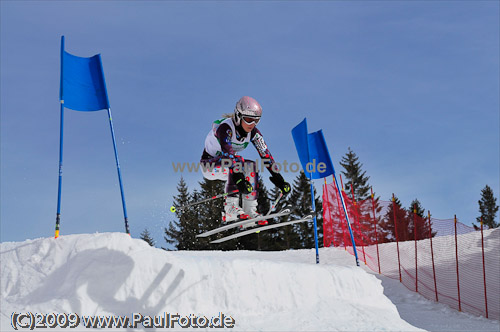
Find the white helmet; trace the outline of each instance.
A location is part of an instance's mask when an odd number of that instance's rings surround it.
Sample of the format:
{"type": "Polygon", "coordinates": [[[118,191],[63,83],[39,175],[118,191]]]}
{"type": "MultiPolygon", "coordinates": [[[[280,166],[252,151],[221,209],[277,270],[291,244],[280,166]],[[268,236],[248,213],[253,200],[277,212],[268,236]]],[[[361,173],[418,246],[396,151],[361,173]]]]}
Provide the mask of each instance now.
{"type": "Polygon", "coordinates": [[[234,119],[236,125],[240,125],[243,117],[244,121],[249,124],[253,122],[256,124],[259,122],[262,115],[262,108],[260,104],[254,99],[248,96],[244,96],[237,102],[234,111],[234,119]],[[245,121],[248,119],[249,121],[245,121]]]}

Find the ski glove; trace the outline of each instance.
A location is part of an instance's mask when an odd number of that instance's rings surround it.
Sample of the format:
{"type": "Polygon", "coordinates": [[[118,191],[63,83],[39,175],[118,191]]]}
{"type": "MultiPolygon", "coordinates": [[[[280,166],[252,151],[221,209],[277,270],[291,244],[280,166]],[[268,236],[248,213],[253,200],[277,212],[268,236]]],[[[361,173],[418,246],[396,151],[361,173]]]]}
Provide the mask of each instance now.
{"type": "Polygon", "coordinates": [[[282,191],[285,195],[289,193],[291,191],[291,187],[289,183],[285,181],[281,174],[277,173],[275,173],[270,177],[270,181],[282,191]]]}
{"type": "Polygon", "coordinates": [[[232,173],[234,183],[235,183],[238,189],[241,194],[249,194],[253,191],[253,187],[251,183],[247,180],[246,179],[243,173],[235,172],[232,173]]]}

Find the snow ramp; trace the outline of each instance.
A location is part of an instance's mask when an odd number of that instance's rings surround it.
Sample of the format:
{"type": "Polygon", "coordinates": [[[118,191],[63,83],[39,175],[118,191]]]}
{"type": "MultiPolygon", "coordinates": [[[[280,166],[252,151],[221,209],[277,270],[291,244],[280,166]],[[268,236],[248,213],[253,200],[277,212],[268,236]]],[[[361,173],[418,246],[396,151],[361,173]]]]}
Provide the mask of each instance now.
{"type": "MultiPolygon", "coordinates": [[[[310,250],[280,252],[218,251],[190,252],[166,251],[151,247],[143,241],[121,233],[106,233],[62,236],[57,239],[48,238],[1,244],[1,331],[11,330],[12,313],[30,312],[43,314],[58,313],[99,316],[124,316],[132,318],[137,315],[159,318],[177,314],[181,317],[230,317],[234,319],[232,330],[271,331],[393,331],[397,330],[414,331],[419,330],[401,319],[396,308],[384,294],[380,281],[360,268],[326,264],[314,264],[310,250]],[[298,258],[303,254],[307,254],[309,263],[298,258]]],[[[80,325],[75,330],[89,330],[80,325]]],[[[136,328],[146,330],[140,323],[136,328]]]]}

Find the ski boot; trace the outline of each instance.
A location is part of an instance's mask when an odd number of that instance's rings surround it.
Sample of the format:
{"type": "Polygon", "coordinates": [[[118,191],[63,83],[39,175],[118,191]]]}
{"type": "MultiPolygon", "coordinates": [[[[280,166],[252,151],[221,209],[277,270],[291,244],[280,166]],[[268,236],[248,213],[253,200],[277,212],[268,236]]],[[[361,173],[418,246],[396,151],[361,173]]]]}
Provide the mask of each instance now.
{"type": "MultiPolygon", "coordinates": [[[[255,218],[257,218],[261,216],[261,214],[257,212],[257,207],[258,203],[256,199],[252,200],[247,199],[243,197],[243,208],[244,212],[248,215],[250,219],[255,218]]],[[[244,229],[257,226],[257,225],[262,226],[267,225],[268,221],[264,219],[256,222],[251,223],[243,225],[242,224],[242,229],[244,229]]]]}
{"type": "Polygon", "coordinates": [[[241,220],[248,219],[249,217],[239,205],[239,197],[232,197],[226,196],[224,204],[224,210],[222,218],[223,222],[228,223],[235,221],[241,220]]]}

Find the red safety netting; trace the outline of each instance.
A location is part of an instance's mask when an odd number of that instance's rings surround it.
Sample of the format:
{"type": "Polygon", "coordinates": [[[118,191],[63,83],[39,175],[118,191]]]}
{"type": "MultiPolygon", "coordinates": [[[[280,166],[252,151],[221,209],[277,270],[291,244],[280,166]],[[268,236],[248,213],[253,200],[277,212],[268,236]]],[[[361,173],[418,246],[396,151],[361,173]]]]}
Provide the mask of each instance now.
{"type": "MultiPolygon", "coordinates": [[[[409,289],[420,293],[426,298],[446,304],[458,310],[495,319],[500,319],[500,280],[500,229],[484,230],[478,231],[453,219],[444,220],[420,216],[404,209],[394,202],[381,201],[372,198],[359,202],[355,201],[342,191],[359,259],[374,271],[392,278],[398,279],[409,289]]],[[[354,253],[341,199],[334,183],[323,186],[323,243],[325,247],[334,246],[344,248],[352,254],[354,253]]]]}

